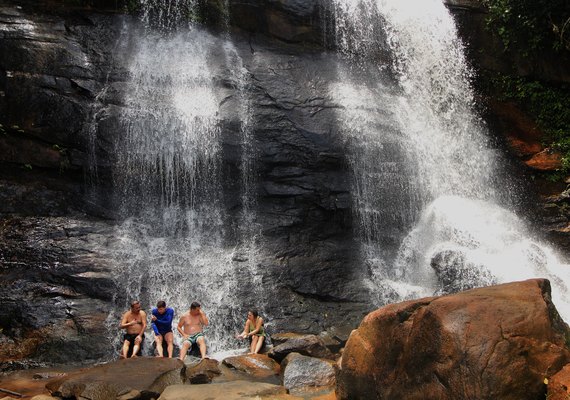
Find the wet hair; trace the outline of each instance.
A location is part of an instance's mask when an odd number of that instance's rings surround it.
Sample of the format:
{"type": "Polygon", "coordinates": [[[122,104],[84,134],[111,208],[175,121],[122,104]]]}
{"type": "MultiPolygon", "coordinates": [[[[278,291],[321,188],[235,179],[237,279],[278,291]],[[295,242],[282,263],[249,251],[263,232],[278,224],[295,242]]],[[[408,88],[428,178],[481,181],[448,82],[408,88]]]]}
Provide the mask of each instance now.
{"type": "Polygon", "coordinates": [[[255,319],[256,318],[258,317],[258,311],[254,309],[251,309],[247,311],[250,312],[251,312],[255,319]]]}
{"type": "Polygon", "coordinates": [[[130,307],[131,305],[131,308],[138,304],[140,304],[140,301],[136,300],[134,300],[133,302],[132,300],[130,307]]]}
{"type": "Polygon", "coordinates": [[[195,301],[196,302],[192,302],[190,308],[191,309],[196,309],[201,307],[200,303],[199,303],[195,301]]]}
{"type": "Polygon", "coordinates": [[[166,302],[162,300],[160,301],[158,301],[156,306],[158,307],[156,308],[165,308],[166,306],[166,302]]]}

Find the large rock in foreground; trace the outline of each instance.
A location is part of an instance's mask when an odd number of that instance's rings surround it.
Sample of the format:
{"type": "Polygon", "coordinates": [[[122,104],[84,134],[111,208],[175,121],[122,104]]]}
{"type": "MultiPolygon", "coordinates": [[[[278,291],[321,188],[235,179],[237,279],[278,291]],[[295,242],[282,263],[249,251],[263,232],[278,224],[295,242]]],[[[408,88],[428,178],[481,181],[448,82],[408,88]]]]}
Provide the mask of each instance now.
{"type": "Polygon", "coordinates": [[[565,339],[569,333],[568,326],[562,321],[550,299],[550,284],[548,280],[537,279],[471,290],[449,296],[427,298],[386,306],[366,316],[359,328],[351,334],[344,352],[337,383],[337,394],[340,399],[439,399],[514,399],[518,400],[545,398],[544,378],[560,370],[570,359],[565,339]]]}
{"type": "Polygon", "coordinates": [[[57,381],[51,382],[45,387],[54,395],[65,398],[87,398],[93,400],[102,400],[113,399],[133,392],[144,394],[148,398],[152,397],[157,398],[167,386],[183,383],[182,375],[184,367],[184,363],[177,359],[140,357],[138,358],[125,359],[98,366],[77,371],[69,374],[57,381]]]}

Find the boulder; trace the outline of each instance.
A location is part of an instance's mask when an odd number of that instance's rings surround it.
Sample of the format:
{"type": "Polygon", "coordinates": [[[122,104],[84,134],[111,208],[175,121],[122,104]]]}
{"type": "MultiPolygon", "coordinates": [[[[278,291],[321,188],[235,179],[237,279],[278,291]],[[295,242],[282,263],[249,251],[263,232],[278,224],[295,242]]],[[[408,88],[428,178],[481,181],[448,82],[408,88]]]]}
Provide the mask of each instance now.
{"type": "Polygon", "coordinates": [[[313,357],[332,359],[334,359],[334,355],[332,353],[325,345],[322,339],[315,335],[304,335],[292,337],[281,344],[275,346],[268,352],[268,356],[280,362],[290,353],[294,352],[313,357]]]}
{"type": "Polygon", "coordinates": [[[432,297],[390,305],[377,310],[365,317],[359,328],[352,333],[343,354],[340,371],[337,377],[337,394],[339,399],[462,399],[466,398],[516,400],[544,398],[546,388],[543,382],[545,373],[554,374],[570,361],[570,353],[566,346],[566,338],[570,333],[568,326],[563,322],[551,301],[549,280],[535,279],[471,290],[443,297],[432,297]]]}
{"type": "MultiPolygon", "coordinates": [[[[180,377],[184,365],[180,360],[164,358],[150,358],[140,357],[121,360],[72,372],[58,380],[48,383],[46,387],[52,395],[63,397],[87,398],[95,400],[106,400],[132,394],[136,391],[151,396],[158,396],[166,386],[161,383],[161,377],[165,375],[169,376],[173,373],[180,377]]],[[[180,378],[176,383],[183,383],[180,378]]]]}
{"type": "Polygon", "coordinates": [[[302,338],[307,336],[308,335],[303,333],[289,332],[283,332],[281,333],[276,333],[272,335],[271,336],[271,341],[274,346],[277,346],[284,343],[288,340],[294,338],[302,338]]]}
{"type": "Polygon", "coordinates": [[[433,255],[430,264],[437,274],[440,286],[436,294],[443,295],[478,287],[491,285],[497,283],[496,279],[486,267],[480,265],[476,265],[469,261],[463,251],[454,249],[448,249],[437,252],[433,255]]]}
{"type": "Polygon", "coordinates": [[[546,398],[549,400],[566,400],[570,398],[570,364],[568,364],[565,366],[551,378],[546,380],[545,382],[548,386],[547,394],[546,398]]]}
{"type": "Polygon", "coordinates": [[[312,387],[330,386],[335,384],[335,369],[333,361],[304,356],[297,353],[291,353],[285,359],[286,365],[283,374],[283,384],[285,388],[291,391],[312,387]]]}
{"type": "Polygon", "coordinates": [[[526,165],[534,169],[541,171],[552,171],[561,169],[562,165],[562,157],[560,153],[551,149],[546,149],[536,154],[531,158],[525,162],[526,165]]]}
{"type": "Polygon", "coordinates": [[[210,383],[214,377],[221,374],[218,361],[213,359],[204,359],[195,365],[190,366],[185,369],[184,376],[186,381],[193,384],[201,384],[210,383]]]}
{"type": "Polygon", "coordinates": [[[266,383],[245,381],[237,380],[239,381],[233,381],[221,383],[213,383],[209,385],[175,385],[167,387],[158,400],[179,400],[198,399],[219,400],[232,400],[258,398],[265,396],[271,398],[275,395],[282,395],[286,394],[286,390],[283,386],[266,383]]]}
{"type": "Polygon", "coordinates": [[[277,375],[280,373],[280,367],[277,362],[265,355],[261,354],[250,354],[246,355],[229,357],[223,360],[223,364],[229,367],[256,377],[265,377],[277,375]]]}

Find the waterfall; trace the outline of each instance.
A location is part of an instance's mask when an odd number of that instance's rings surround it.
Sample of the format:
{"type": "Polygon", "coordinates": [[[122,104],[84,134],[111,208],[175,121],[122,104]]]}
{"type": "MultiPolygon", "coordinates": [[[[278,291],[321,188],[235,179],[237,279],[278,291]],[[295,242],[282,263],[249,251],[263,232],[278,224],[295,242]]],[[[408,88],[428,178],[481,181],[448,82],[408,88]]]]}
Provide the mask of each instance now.
{"type": "Polygon", "coordinates": [[[339,80],[331,83],[330,96],[343,107],[338,116],[343,134],[349,146],[349,158],[353,172],[354,207],[358,217],[363,259],[369,270],[368,284],[376,294],[375,303],[380,304],[421,296],[446,293],[478,286],[537,277],[549,278],[552,284],[554,301],[565,320],[570,320],[570,301],[565,283],[570,277],[567,266],[560,264],[552,250],[537,239],[524,221],[511,211],[518,195],[511,182],[496,172],[504,169],[504,162],[489,140],[487,129],[474,110],[474,95],[470,85],[472,73],[466,62],[463,47],[458,37],[453,19],[441,0],[333,0],[337,45],[345,61],[339,63],[339,80]]]}
{"type": "Polygon", "coordinates": [[[239,266],[248,265],[255,276],[256,231],[252,175],[255,169],[251,139],[251,112],[247,95],[248,76],[238,53],[230,42],[216,37],[196,27],[185,19],[194,3],[185,1],[163,3],[149,0],[142,3],[144,29],[138,30],[134,25],[124,41],[132,43],[128,69],[129,77],[119,116],[122,132],[115,144],[114,180],[118,199],[117,210],[123,222],[118,229],[119,242],[112,245],[120,267],[117,276],[117,285],[123,292],[116,299],[118,309],[109,319],[112,332],[121,312],[126,311],[131,300],[140,299],[148,314],[158,300],[165,300],[168,306],[175,309],[175,325],[193,301],[199,301],[210,320],[210,327],[205,329],[209,355],[236,346],[232,333],[241,328],[246,311],[243,301],[237,297],[238,291],[244,289],[238,280],[239,266]],[[227,193],[222,192],[222,182],[227,179],[222,168],[223,146],[221,108],[230,98],[237,98],[241,160],[239,164],[241,178],[237,187],[241,192],[241,213],[238,218],[242,223],[236,223],[227,206],[227,193]],[[248,232],[236,228],[246,221],[248,232]]]}

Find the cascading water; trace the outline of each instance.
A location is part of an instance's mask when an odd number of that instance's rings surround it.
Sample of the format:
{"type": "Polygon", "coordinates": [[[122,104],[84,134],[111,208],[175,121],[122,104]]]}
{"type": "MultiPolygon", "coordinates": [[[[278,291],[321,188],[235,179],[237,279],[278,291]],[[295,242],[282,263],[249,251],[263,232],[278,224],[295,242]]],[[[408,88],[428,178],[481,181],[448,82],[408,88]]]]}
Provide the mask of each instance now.
{"type": "Polygon", "coordinates": [[[122,268],[117,278],[117,284],[125,293],[117,299],[118,310],[109,318],[113,332],[120,312],[127,310],[129,301],[140,298],[144,306],[152,307],[159,300],[165,300],[176,312],[175,321],[188,310],[191,302],[197,300],[209,317],[211,328],[206,329],[209,355],[235,345],[233,334],[241,325],[245,310],[238,307],[235,311],[229,307],[242,305],[235,297],[238,289],[236,261],[254,263],[255,242],[241,243],[240,232],[236,233],[225,205],[221,182],[224,178],[221,166],[222,154],[220,107],[228,97],[239,97],[241,108],[237,113],[239,118],[242,152],[241,171],[242,211],[240,218],[249,222],[248,240],[254,236],[255,220],[251,197],[252,152],[249,134],[250,113],[246,91],[247,75],[237,52],[229,42],[215,37],[187,23],[182,15],[192,6],[191,1],[165,4],[149,1],[143,3],[144,33],[132,31],[136,38],[130,62],[128,87],[120,115],[123,135],[117,142],[115,152],[117,158],[114,176],[120,202],[119,213],[125,219],[119,229],[120,242],[114,246],[122,268]],[[224,87],[218,83],[224,75],[224,87]],[[173,25],[179,18],[183,23],[173,25]],[[235,255],[247,253],[249,257],[235,255]]]}
{"type": "Polygon", "coordinates": [[[340,82],[331,85],[330,95],[344,107],[338,115],[351,150],[350,158],[354,176],[354,205],[360,221],[364,261],[370,266],[371,283],[378,295],[377,302],[382,303],[532,277],[545,277],[552,280],[554,301],[564,318],[570,321],[570,303],[565,283],[570,277],[567,266],[560,265],[552,251],[535,240],[523,221],[509,210],[516,195],[509,182],[497,174],[504,166],[497,152],[491,148],[485,128],[474,111],[474,97],[469,81],[471,72],[466,63],[453,20],[441,0],[402,1],[398,0],[334,0],[337,43],[349,66],[339,65],[340,82]],[[390,55],[391,62],[385,62],[386,53],[390,55]]]}

